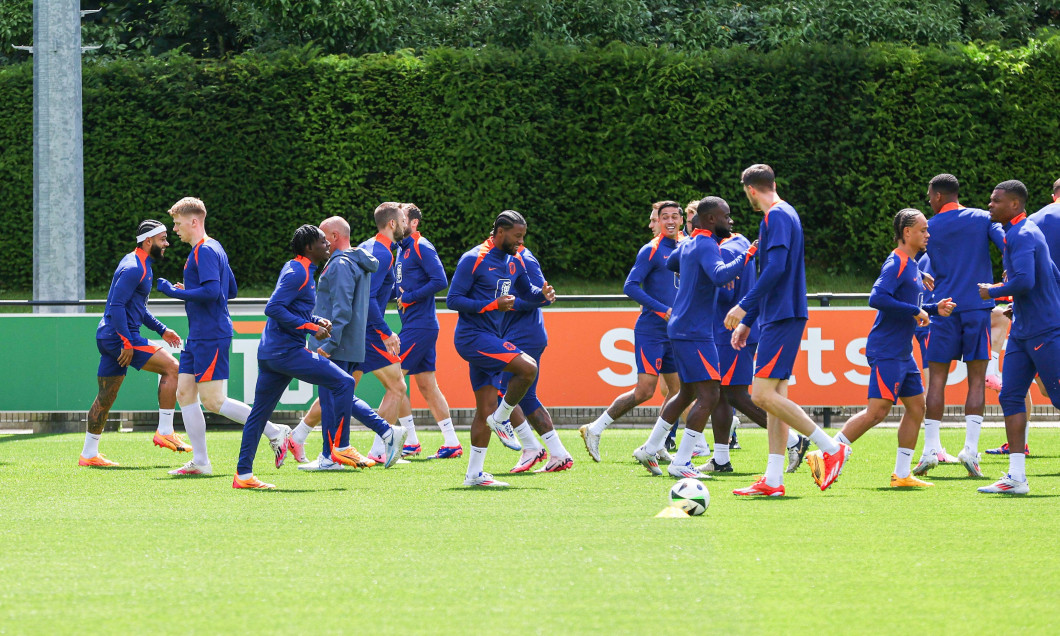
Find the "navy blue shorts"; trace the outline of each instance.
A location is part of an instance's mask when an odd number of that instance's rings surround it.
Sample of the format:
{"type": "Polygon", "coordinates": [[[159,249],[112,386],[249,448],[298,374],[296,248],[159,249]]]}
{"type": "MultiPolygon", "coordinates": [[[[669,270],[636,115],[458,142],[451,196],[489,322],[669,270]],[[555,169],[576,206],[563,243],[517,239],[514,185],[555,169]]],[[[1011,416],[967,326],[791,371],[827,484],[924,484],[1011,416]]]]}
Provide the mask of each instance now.
{"type": "Polygon", "coordinates": [[[895,403],[899,398],[916,396],[924,393],[921,371],[911,354],[906,360],[877,359],[869,359],[870,373],[868,395],[869,399],[885,399],[895,403]]]}
{"type": "Polygon", "coordinates": [[[930,327],[925,328],[919,328],[915,330],[914,337],[919,346],[920,359],[921,363],[921,368],[928,368],[928,361],[927,352],[930,335],[930,327]]]}
{"type": "Polygon", "coordinates": [[[990,337],[991,309],[980,309],[954,313],[947,317],[939,316],[931,316],[930,335],[927,345],[928,361],[948,364],[954,360],[973,361],[991,359],[990,337]]]}
{"type": "Polygon", "coordinates": [[[229,355],[231,343],[231,338],[224,339],[196,340],[185,340],[184,348],[179,357],[179,374],[193,374],[197,383],[215,380],[225,380],[229,378],[229,355]]]}
{"type": "Polygon", "coordinates": [[[722,378],[721,382],[723,386],[740,386],[749,385],[753,382],[755,354],[758,346],[758,343],[749,343],[742,349],[738,351],[731,346],[730,341],[723,342],[719,340],[716,345],[722,378]]]}
{"type": "Polygon", "coordinates": [[[508,364],[523,352],[512,343],[487,332],[474,332],[458,336],[453,343],[459,355],[469,363],[469,374],[473,392],[485,386],[496,386],[499,374],[508,364]]]}
{"type": "Polygon", "coordinates": [[[634,328],[634,339],[637,373],[655,375],[677,372],[677,368],[672,344],[665,332],[659,333],[655,330],[634,328]]]}
{"type": "Polygon", "coordinates": [[[370,373],[393,364],[401,362],[401,358],[390,354],[386,349],[385,343],[380,335],[373,331],[366,339],[365,346],[365,359],[361,362],[355,363],[353,371],[359,371],[363,373],[370,373]]]}
{"type": "Polygon", "coordinates": [[[125,376],[129,367],[140,370],[147,362],[161,347],[150,344],[147,340],[138,334],[134,334],[131,344],[134,351],[132,359],[128,367],[123,367],[118,364],[117,360],[124,347],[120,336],[101,339],[97,337],[97,348],[101,355],[97,373],[97,377],[108,377],[125,376]]]}
{"type": "Polygon", "coordinates": [[[672,340],[678,375],[682,383],[689,383],[713,380],[720,381],[718,354],[714,340],[672,340]]]}
{"type": "Polygon", "coordinates": [[[1054,407],[1060,408],[1060,331],[1043,333],[1030,339],[1017,339],[1010,335],[1002,366],[1002,389],[998,398],[1005,416],[1026,412],[1024,399],[1036,374],[1040,377],[1054,407]]]}
{"type": "Polygon", "coordinates": [[[432,372],[436,370],[436,346],[439,333],[438,329],[422,329],[412,328],[402,330],[399,335],[401,342],[401,351],[400,358],[402,370],[410,375],[414,375],[425,372],[432,372]]]}
{"type": "Polygon", "coordinates": [[[790,318],[762,325],[756,359],[755,377],[787,380],[791,376],[796,358],[800,349],[801,342],[807,319],[803,318],[790,318]]]}

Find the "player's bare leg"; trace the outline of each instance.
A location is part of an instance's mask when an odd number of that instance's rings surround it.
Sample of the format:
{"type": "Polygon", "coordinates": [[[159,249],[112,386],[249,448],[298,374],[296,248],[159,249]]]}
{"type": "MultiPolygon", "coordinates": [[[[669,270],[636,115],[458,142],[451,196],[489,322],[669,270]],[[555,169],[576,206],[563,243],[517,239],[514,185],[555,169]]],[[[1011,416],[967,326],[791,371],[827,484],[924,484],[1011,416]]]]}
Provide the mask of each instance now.
{"type": "Polygon", "coordinates": [[[821,470],[813,472],[814,479],[823,490],[830,486],[838,476],[849,452],[849,446],[838,443],[830,437],[795,403],[788,398],[788,380],[755,377],[752,386],[752,398],[755,404],[764,409],[770,416],[767,420],[769,451],[765,480],[766,487],[777,488],[782,485],[782,472],[786,459],[785,455],[790,427],[809,438],[820,450],[820,461],[817,465],[821,470]]]}
{"type": "MultiPolygon", "coordinates": [[[[587,452],[594,461],[600,462],[599,445],[602,434],[611,423],[620,418],[637,406],[651,399],[659,385],[659,376],[652,374],[642,373],[637,375],[637,383],[632,390],[626,392],[617,397],[604,413],[591,423],[581,426],[579,430],[585,444],[587,452]]],[[[679,387],[679,380],[676,373],[665,373],[663,377],[666,388],[664,392],[664,397],[668,391],[676,394],[679,387]]]]}
{"type": "MultiPolygon", "coordinates": [[[[377,410],[378,415],[392,425],[399,424],[406,427],[409,432],[405,445],[414,444],[418,446],[411,415],[411,404],[408,398],[404,374],[401,370],[399,363],[394,363],[371,372],[384,387],[384,395],[377,410]]],[[[379,459],[384,457],[385,449],[385,444],[379,436],[375,434],[368,458],[380,464],[379,459]]],[[[359,380],[358,372],[354,372],[354,379],[359,380]]]]}
{"type": "Polygon", "coordinates": [[[702,440],[705,425],[720,397],[720,382],[715,380],[687,383],[681,383],[679,391],[668,399],[660,410],[660,415],[646,443],[635,451],[634,457],[653,474],[662,474],[654,458],[656,454],[665,442],[665,438],[672,425],[683,411],[689,409],[685,430],[675,456],[668,469],[669,474],[675,477],[710,478],[691,463],[692,454],[698,442],[702,440]]]}
{"type": "Polygon", "coordinates": [[[928,470],[941,463],[957,463],[957,458],[947,453],[941,442],[940,436],[941,420],[944,413],[945,393],[951,363],[929,362],[927,372],[926,413],[924,422],[925,440],[923,451],[920,460],[913,472],[918,475],[924,475],[928,470]]]}
{"type": "Polygon", "coordinates": [[[432,415],[443,435],[443,443],[439,450],[429,459],[438,459],[462,456],[462,447],[455,433],[447,400],[438,386],[436,373],[432,371],[417,373],[413,377],[420,392],[424,398],[432,415]]]}
{"type": "Polygon", "coordinates": [[[99,441],[104,430],[105,424],[111,408],[116,400],[118,392],[126,376],[110,376],[108,377],[97,377],[98,391],[87,416],[86,437],[83,449],[79,461],[79,465],[88,466],[117,466],[118,464],[107,459],[100,454],[98,450],[99,441]]]}
{"type": "Polygon", "coordinates": [[[153,372],[160,376],[158,389],[159,421],[157,429],[152,442],[157,446],[178,452],[187,452],[193,449],[174,432],[173,421],[176,404],[176,396],[179,379],[179,365],[176,359],[167,351],[159,349],[143,366],[142,370],[153,372]]]}
{"type": "Polygon", "coordinates": [[[990,320],[991,358],[988,362],[985,379],[985,387],[995,391],[1000,391],[1002,386],[999,362],[1000,356],[1012,322],[1005,314],[1005,309],[997,305],[991,312],[990,320]]]}

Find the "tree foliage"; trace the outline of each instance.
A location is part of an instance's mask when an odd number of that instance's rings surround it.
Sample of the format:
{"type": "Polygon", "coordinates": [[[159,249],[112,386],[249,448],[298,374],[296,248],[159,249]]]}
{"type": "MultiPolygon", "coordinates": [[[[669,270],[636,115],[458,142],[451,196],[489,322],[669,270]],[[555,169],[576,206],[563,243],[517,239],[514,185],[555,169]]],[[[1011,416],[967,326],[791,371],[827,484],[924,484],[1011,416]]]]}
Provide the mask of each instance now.
{"type": "MultiPolygon", "coordinates": [[[[925,182],[936,173],[952,172],[962,180],[964,203],[983,207],[994,183],[1014,177],[1028,184],[1034,202],[1046,202],[1060,162],[1060,131],[1054,120],[1060,92],[1060,38],[1006,51],[998,47],[912,48],[889,44],[862,48],[813,45],[760,53],[735,48],[699,54],[617,44],[595,49],[538,44],[520,52],[504,49],[436,49],[424,55],[320,56],[311,48],[204,63],[187,56],[87,64],[84,76],[87,283],[105,287],[118,257],[131,249],[135,227],[144,218],[161,218],[171,203],[188,194],[205,199],[210,232],[226,245],[241,282],[271,284],[296,226],[338,214],[348,217],[358,239],[374,234],[371,211],[383,200],[414,201],[424,209],[424,233],[437,245],[447,266],[485,236],[496,213],[507,208],[523,211],[530,223],[528,241],[550,272],[609,278],[623,275],[646,236],[645,220],[651,201],[720,195],[732,202],[738,231],[754,236],[760,219],[748,209],[737,181],[741,169],[756,161],[773,164],[783,196],[795,205],[807,224],[807,258],[835,271],[873,271],[890,249],[890,219],[900,207],[924,207],[925,182]]],[[[23,63],[0,69],[0,224],[7,229],[32,227],[31,68],[23,63]]],[[[0,288],[29,288],[31,263],[26,232],[0,232],[0,288]]],[[[159,273],[177,279],[187,246],[178,246],[159,273]]]]}

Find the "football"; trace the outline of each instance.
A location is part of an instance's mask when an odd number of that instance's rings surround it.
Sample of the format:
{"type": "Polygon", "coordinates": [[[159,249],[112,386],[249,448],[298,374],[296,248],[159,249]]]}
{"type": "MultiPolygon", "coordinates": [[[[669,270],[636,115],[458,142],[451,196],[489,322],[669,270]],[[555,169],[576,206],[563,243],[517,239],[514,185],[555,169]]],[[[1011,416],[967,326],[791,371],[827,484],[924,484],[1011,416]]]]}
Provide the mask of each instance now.
{"type": "Polygon", "coordinates": [[[697,479],[685,478],[676,482],[670,490],[670,505],[681,509],[693,516],[703,514],[709,505],[710,497],[707,487],[697,479]]]}

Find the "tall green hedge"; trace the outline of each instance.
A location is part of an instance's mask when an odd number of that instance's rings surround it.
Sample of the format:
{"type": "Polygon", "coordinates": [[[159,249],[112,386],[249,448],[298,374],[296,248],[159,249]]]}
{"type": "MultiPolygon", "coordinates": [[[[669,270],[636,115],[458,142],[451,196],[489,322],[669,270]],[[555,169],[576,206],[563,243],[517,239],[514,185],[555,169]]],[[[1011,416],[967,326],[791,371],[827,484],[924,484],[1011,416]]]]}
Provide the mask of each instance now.
{"type": "MultiPolygon", "coordinates": [[[[416,201],[425,211],[424,233],[436,243],[447,266],[486,234],[494,214],[507,207],[523,211],[530,221],[529,241],[548,271],[587,277],[621,277],[646,236],[645,219],[651,201],[717,194],[731,201],[738,230],[755,235],[758,221],[743,199],[737,175],[749,163],[764,161],[775,167],[783,196],[797,206],[807,228],[807,258],[834,270],[874,270],[890,247],[890,218],[901,206],[925,206],[926,181],[937,172],[952,171],[962,179],[965,203],[985,206],[992,185],[1009,177],[1025,180],[1035,203],[1048,201],[1049,188],[1060,172],[1060,133],[1056,116],[1060,93],[1060,39],[1013,50],[807,47],[762,54],[736,50],[691,54],[616,45],[601,49],[541,47],[521,51],[440,49],[414,56],[316,57],[304,50],[267,58],[244,56],[220,64],[178,58],[86,66],[84,84],[87,284],[105,287],[118,257],[130,249],[135,226],[144,217],[159,217],[181,195],[201,196],[210,211],[208,227],[227,246],[238,278],[245,283],[270,284],[286,255],[286,242],[297,225],[338,213],[349,217],[357,239],[372,235],[371,210],[382,200],[416,201]]],[[[30,237],[32,218],[31,69],[19,64],[0,71],[0,287],[22,290],[31,286],[30,237]]],[[[178,278],[186,246],[177,247],[160,274],[178,278]]]]}

